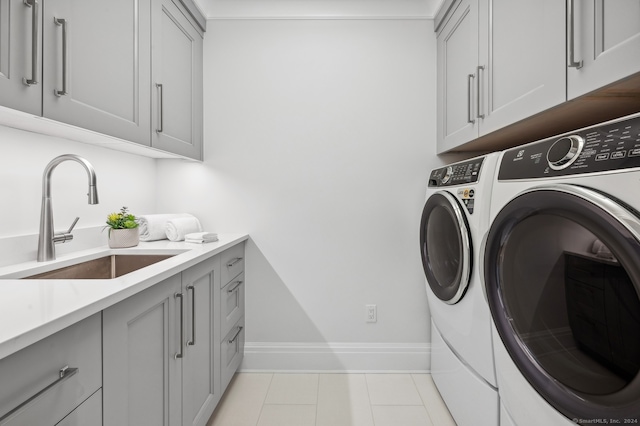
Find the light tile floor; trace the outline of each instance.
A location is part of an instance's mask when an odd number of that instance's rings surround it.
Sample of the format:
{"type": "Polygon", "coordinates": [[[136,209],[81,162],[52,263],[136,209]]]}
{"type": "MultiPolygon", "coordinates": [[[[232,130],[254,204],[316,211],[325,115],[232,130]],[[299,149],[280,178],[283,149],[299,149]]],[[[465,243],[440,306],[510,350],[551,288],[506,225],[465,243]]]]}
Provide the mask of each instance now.
{"type": "Polygon", "coordinates": [[[415,426],[455,426],[455,423],[440,396],[429,374],[277,374],[237,373],[232,381],[207,426],[415,426]]]}

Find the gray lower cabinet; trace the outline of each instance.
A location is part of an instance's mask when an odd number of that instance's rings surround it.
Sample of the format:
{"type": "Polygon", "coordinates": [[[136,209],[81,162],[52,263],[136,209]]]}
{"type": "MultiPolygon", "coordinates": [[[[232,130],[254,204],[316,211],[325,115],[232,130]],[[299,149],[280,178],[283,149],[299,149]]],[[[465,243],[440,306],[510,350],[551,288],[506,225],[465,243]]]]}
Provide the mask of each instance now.
{"type": "Polygon", "coordinates": [[[18,0],[2,0],[0,4],[0,105],[40,116],[42,111],[41,96],[41,79],[40,56],[41,46],[39,37],[42,20],[41,7],[41,2],[18,0]]]}
{"type": "Polygon", "coordinates": [[[74,424],[69,422],[75,417],[83,419],[82,425],[100,425],[102,421],[100,390],[102,384],[101,329],[101,314],[98,313],[1,360],[0,365],[0,425],[5,426],[36,425],[40,426],[74,424]],[[63,420],[72,416],[67,423],[63,420]]]}
{"type": "Polygon", "coordinates": [[[189,269],[119,303],[104,311],[103,345],[104,357],[104,426],[148,426],[205,425],[221,397],[219,354],[219,273],[220,258],[216,256],[194,266],[189,269]]]}
{"type": "Polygon", "coordinates": [[[151,145],[155,148],[196,159],[202,159],[203,112],[203,38],[196,25],[191,19],[179,0],[152,0],[152,79],[154,86],[152,101],[153,132],[151,145]]]}
{"type": "Polygon", "coordinates": [[[55,426],[102,426],[102,390],[100,389],[91,396],[66,417],[55,426]]]}

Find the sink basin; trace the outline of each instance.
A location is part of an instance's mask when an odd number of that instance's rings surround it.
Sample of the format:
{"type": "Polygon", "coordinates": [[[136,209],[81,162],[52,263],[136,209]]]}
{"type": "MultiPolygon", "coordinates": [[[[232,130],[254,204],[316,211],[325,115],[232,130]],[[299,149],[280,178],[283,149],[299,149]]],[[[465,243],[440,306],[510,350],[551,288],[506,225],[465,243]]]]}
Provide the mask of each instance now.
{"type": "Polygon", "coordinates": [[[113,279],[161,261],[174,256],[175,255],[110,255],[42,273],[22,278],[25,279],[113,279]]]}

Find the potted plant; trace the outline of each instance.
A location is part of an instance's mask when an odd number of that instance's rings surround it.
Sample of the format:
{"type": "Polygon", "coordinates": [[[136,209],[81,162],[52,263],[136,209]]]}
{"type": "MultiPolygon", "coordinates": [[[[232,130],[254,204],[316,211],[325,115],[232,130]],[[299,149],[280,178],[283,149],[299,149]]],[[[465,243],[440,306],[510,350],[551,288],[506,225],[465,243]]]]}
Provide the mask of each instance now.
{"type": "Polygon", "coordinates": [[[137,246],[139,242],[139,225],[135,216],[128,212],[128,207],[122,207],[119,213],[110,213],[107,217],[106,225],[109,229],[108,236],[108,243],[110,248],[123,248],[137,246]]]}

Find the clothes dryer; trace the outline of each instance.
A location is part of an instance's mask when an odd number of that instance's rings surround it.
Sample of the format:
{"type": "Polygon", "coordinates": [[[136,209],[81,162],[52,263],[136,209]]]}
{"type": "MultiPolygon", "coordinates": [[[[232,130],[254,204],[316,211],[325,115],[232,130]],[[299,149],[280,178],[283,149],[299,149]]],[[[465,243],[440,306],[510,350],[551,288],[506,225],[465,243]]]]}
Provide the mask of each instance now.
{"type": "Polygon", "coordinates": [[[499,406],[493,357],[490,314],[483,290],[479,268],[481,241],[488,229],[490,196],[498,155],[494,153],[433,170],[430,175],[420,229],[420,241],[422,261],[427,280],[427,294],[431,317],[431,370],[434,381],[458,426],[477,425],[498,425],[498,414],[499,406]]]}
{"type": "Polygon", "coordinates": [[[640,115],[634,115],[507,150],[502,153],[492,193],[491,222],[484,251],[484,272],[486,292],[494,324],[494,350],[503,425],[532,426],[567,426],[573,424],[637,424],[640,420],[640,192],[640,115]]]}

